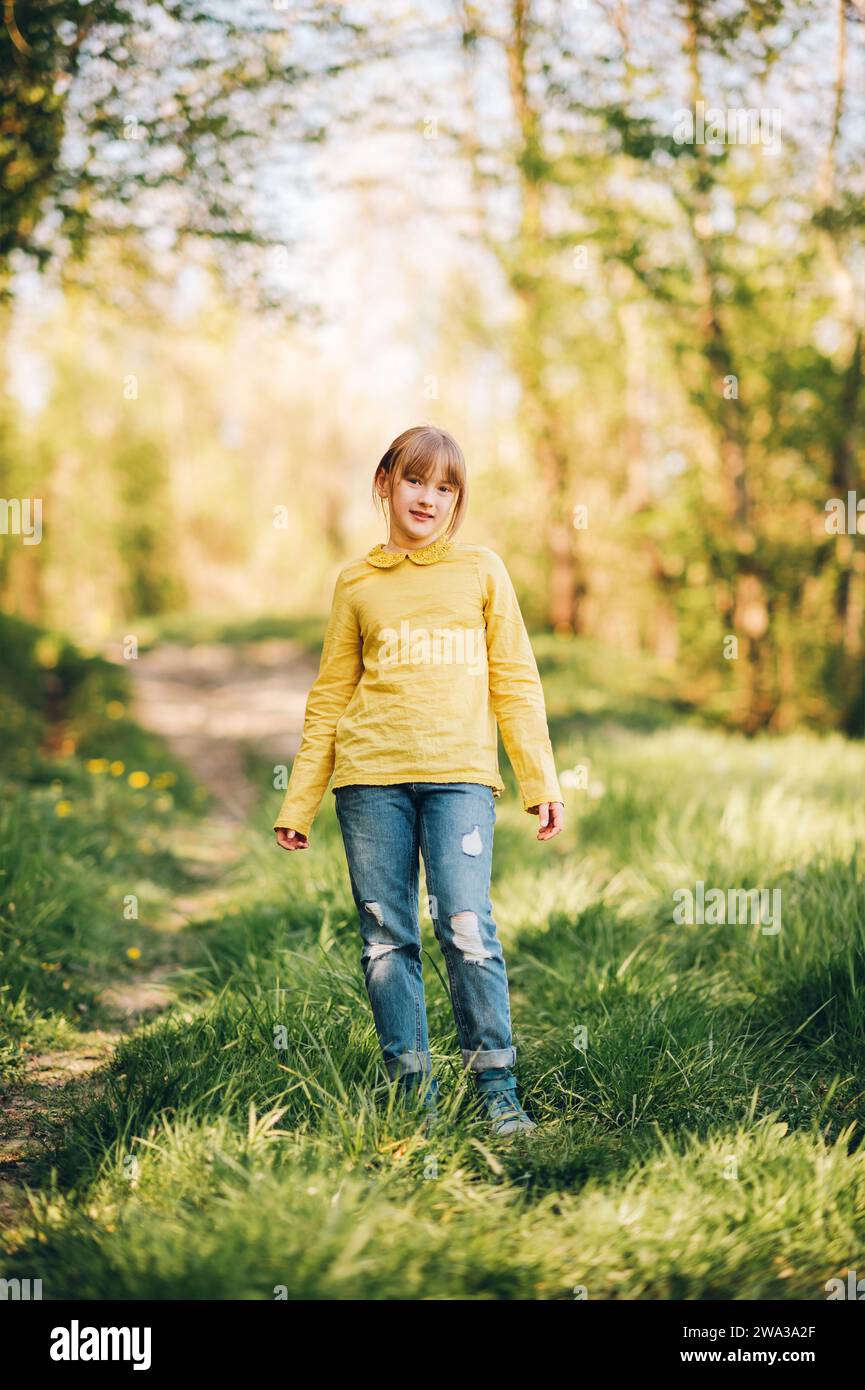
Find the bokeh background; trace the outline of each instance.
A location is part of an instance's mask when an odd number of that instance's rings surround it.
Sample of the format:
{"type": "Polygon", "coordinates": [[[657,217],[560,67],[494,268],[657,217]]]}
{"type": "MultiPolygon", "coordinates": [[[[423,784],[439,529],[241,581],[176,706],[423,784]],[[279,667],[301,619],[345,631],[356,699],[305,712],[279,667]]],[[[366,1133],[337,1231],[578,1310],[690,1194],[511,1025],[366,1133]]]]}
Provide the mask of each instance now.
{"type": "Polygon", "coordinates": [[[3,1119],[0,1187],[9,1267],[44,1275],[47,1297],[295,1297],[497,1297],[816,1298],[862,1254],[865,754],[865,467],[863,460],[865,5],[862,0],[359,0],[355,2],[13,0],[0,29],[0,492],[0,774],[3,1119]],[[496,548],[512,572],[538,657],[567,807],[567,833],[538,847],[506,764],[493,890],[509,965],[522,1094],[541,1127],[530,1155],[492,1152],[456,1069],[453,1020],[431,923],[422,922],[434,1055],[454,1097],[449,1129],[430,1142],[380,1105],[375,1037],[359,970],[357,928],[329,793],[305,855],[278,853],[269,830],[297,744],[337,571],[387,534],[370,496],[376,463],[395,434],[425,420],[453,431],[468,457],[471,502],[461,538],[496,548]],[[672,894],[696,883],[783,891],[784,928],[674,922],[672,894]]]}

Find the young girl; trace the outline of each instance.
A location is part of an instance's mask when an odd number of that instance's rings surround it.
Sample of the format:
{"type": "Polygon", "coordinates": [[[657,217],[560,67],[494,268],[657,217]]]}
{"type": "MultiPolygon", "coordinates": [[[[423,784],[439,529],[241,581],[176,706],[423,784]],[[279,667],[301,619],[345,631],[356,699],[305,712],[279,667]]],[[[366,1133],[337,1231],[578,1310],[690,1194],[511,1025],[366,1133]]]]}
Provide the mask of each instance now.
{"type": "Polygon", "coordinates": [[[561,832],[564,808],[552,751],[538,669],[505,563],[490,548],[454,542],[468,502],[465,461],[457,441],[441,429],[423,425],[403,432],[389,447],[375,470],[374,495],[388,500],[389,540],[342,569],[337,577],[318,675],[308,695],[302,739],[274,830],[285,850],[307,849],[310,829],[331,777],[363,943],[361,963],[387,1071],[402,1093],[417,1097],[435,1114],[436,1080],[432,1078],[422,975],[418,907],[419,851],[423,855],[430,913],[447,968],[463,1065],[469,1069],[496,1134],[535,1129],[517,1097],[507,975],[489,898],[496,798],[504,791],[497,760],[497,724],[516,775],[525,811],[539,816],[539,841],[561,832]]]}

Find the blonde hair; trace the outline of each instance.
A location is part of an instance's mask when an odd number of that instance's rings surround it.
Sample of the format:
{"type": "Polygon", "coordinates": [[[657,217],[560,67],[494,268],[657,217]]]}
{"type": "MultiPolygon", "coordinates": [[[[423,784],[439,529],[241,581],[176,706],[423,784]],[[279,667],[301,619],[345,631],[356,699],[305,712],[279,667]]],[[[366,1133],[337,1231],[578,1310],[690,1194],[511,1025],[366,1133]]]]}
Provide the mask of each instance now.
{"type": "Polygon", "coordinates": [[[444,479],[458,490],[442,535],[452,537],[461,525],[467,506],[467,476],[465,458],[457,441],[445,430],[429,425],[408,428],[392,442],[377,465],[373,481],[373,502],[380,501],[384,512],[384,500],[377,490],[376,481],[382,474],[390,480],[391,491],[404,475],[416,476],[426,482],[434,474],[440,461],[443,466],[444,479]]]}

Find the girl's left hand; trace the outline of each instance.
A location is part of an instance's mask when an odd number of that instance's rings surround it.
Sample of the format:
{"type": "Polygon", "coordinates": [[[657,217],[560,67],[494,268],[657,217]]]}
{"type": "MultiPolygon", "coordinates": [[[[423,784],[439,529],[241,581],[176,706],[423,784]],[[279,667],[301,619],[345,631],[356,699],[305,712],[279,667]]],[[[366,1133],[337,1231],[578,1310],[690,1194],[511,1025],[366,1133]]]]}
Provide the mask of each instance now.
{"type": "Polygon", "coordinates": [[[553,802],[549,803],[541,803],[536,809],[540,819],[540,826],[537,837],[538,840],[548,840],[562,831],[564,822],[564,804],[560,802],[553,802]]]}

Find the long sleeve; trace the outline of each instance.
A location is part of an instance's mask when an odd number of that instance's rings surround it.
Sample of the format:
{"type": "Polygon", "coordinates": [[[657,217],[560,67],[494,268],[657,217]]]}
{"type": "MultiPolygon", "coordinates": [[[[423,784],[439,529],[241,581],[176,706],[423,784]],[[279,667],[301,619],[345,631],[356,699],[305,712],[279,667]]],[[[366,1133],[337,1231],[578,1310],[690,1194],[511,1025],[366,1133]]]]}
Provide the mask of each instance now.
{"type": "Polygon", "coordinates": [[[347,594],[344,578],[341,572],[335,584],[331,611],[324,639],[318,675],[308,694],[301,743],[295,758],[283,802],[274,826],[294,829],[308,836],[334,768],[337,724],[358,684],[363,670],[362,640],[356,614],[347,594]]]}
{"type": "Polygon", "coordinates": [[[548,729],[543,691],[537,665],[513,585],[504,562],[493,550],[486,550],[481,567],[491,701],[507,754],[517,779],[526,812],[544,802],[563,801],[548,729]]]}

